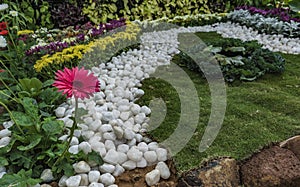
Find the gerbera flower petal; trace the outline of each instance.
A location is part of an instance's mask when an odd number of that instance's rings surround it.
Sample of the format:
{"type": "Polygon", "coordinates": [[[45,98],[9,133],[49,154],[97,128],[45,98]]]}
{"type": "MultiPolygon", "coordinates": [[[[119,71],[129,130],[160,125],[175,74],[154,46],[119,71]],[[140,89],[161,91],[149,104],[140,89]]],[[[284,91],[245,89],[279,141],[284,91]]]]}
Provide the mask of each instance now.
{"type": "Polygon", "coordinates": [[[71,68],[73,69],[64,68],[64,72],[60,70],[56,72],[55,79],[55,83],[54,81],[53,86],[57,87],[60,92],[61,90],[62,94],[67,95],[68,98],[73,96],[76,98],[82,98],[80,99],[88,98],[93,95],[94,92],[99,92],[100,90],[100,83],[97,77],[96,77],[91,73],[87,70],[83,69],[85,68],[78,69],[78,67],[71,68]]]}

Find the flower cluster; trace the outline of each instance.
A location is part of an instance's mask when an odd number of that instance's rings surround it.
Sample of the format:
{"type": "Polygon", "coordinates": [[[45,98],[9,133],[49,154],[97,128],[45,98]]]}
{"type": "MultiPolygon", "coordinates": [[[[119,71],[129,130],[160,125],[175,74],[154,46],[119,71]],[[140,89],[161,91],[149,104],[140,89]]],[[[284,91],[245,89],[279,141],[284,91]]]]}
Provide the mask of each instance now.
{"type": "Polygon", "coordinates": [[[0,35],[3,35],[1,36],[6,35],[8,34],[7,26],[7,22],[0,22],[0,35]]]}
{"type": "Polygon", "coordinates": [[[8,8],[8,4],[4,3],[5,4],[0,4],[0,11],[2,11],[8,8]]]}
{"type": "Polygon", "coordinates": [[[84,28],[88,28],[88,31],[84,30],[80,30],[80,28],[75,26],[75,30],[74,34],[68,33],[70,35],[75,35],[75,37],[66,39],[62,42],[58,41],[49,43],[50,44],[42,45],[38,45],[33,47],[25,52],[27,56],[40,53],[41,52],[44,54],[49,54],[49,55],[53,54],[57,52],[61,52],[62,50],[71,46],[85,42],[86,39],[92,38],[92,39],[97,37],[108,31],[125,25],[125,20],[126,19],[122,18],[118,20],[113,20],[105,24],[100,24],[99,26],[95,27],[91,26],[88,22],[85,26],[82,27],[84,28]]]}
{"type": "Polygon", "coordinates": [[[248,6],[244,5],[236,8],[238,10],[242,9],[243,10],[247,10],[253,14],[258,13],[256,14],[260,14],[264,16],[278,17],[280,20],[288,22],[292,21],[296,22],[300,22],[300,18],[295,18],[290,16],[287,9],[281,8],[267,9],[265,10],[257,8],[252,6],[248,6]]]}
{"type": "Polygon", "coordinates": [[[238,23],[241,25],[244,25],[248,27],[251,27],[256,30],[260,33],[273,34],[280,34],[290,38],[292,37],[295,38],[300,36],[300,22],[291,21],[289,22],[282,21],[280,20],[276,17],[266,17],[262,15],[257,13],[255,14],[251,14],[248,10],[244,10],[240,9],[241,10],[235,10],[231,12],[227,15],[227,18],[231,21],[238,23]]]}
{"type": "Polygon", "coordinates": [[[116,33],[111,36],[104,37],[91,42],[85,45],[83,44],[69,47],[69,48],[64,49],[60,52],[57,52],[52,55],[47,54],[43,56],[40,60],[37,60],[34,66],[35,70],[38,72],[40,72],[45,69],[52,69],[56,67],[54,66],[53,68],[49,68],[52,64],[55,65],[61,65],[68,62],[76,63],[73,61],[77,60],[81,60],[84,54],[88,52],[88,51],[92,51],[92,47],[100,47],[101,49],[105,49],[107,45],[112,44],[118,40],[132,40],[136,39],[137,33],[139,30],[138,26],[134,24],[127,23],[126,29],[125,32],[120,32],[116,33]]]}

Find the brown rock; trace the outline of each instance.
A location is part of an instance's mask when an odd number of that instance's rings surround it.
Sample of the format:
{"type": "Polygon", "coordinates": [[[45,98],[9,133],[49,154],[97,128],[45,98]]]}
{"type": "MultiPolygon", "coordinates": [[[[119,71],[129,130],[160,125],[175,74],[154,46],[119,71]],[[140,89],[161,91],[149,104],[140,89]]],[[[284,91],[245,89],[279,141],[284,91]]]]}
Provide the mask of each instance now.
{"type": "Polygon", "coordinates": [[[241,166],[241,173],[242,183],[247,187],[300,187],[300,162],[293,152],[287,149],[280,148],[279,146],[273,146],[272,148],[265,149],[258,153],[253,155],[252,157],[241,166]]]}
{"type": "Polygon", "coordinates": [[[280,142],[280,147],[285,148],[290,150],[296,155],[299,160],[300,160],[300,135],[287,139],[286,141],[285,141],[281,143],[280,142]]]}
{"type": "Polygon", "coordinates": [[[239,186],[239,169],[236,160],[227,158],[224,158],[226,159],[220,161],[219,164],[212,168],[204,172],[200,172],[199,177],[199,178],[202,182],[204,186],[214,186],[231,187],[235,187],[239,186]]]}
{"type": "Polygon", "coordinates": [[[240,185],[239,174],[239,169],[237,163],[234,159],[226,158],[222,158],[224,159],[211,161],[204,167],[187,172],[189,173],[184,174],[182,178],[180,179],[178,183],[178,187],[237,187],[240,185]]]}

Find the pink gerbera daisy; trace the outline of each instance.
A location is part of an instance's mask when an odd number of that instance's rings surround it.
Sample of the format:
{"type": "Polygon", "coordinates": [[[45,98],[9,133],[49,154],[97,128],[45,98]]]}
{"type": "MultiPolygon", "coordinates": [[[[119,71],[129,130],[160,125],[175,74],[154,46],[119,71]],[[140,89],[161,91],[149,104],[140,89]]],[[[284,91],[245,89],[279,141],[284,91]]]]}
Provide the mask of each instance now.
{"type": "Polygon", "coordinates": [[[100,84],[98,79],[91,73],[88,72],[90,71],[83,69],[85,68],[78,69],[78,67],[71,68],[73,69],[64,68],[64,71],[59,70],[56,74],[55,81],[53,84],[53,86],[57,87],[59,91],[60,91],[64,94],[66,94],[68,98],[73,96],[76,98],[82,98],[80,99],[88,98],[93,95],[94,92],[99,92],[100,90],[100,84]]]}

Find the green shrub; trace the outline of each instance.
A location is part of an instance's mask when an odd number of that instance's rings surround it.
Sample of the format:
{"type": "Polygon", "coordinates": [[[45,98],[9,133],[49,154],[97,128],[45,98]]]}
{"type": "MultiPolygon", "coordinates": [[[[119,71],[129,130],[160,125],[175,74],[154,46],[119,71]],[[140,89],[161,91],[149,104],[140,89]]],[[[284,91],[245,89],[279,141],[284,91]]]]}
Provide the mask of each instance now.
{"type": "MultiPolygon", "coordinates": [[[[285,59],[278,54],[272,52],[267,49],[263,49],[258,43],[254,41],[248,42],[242,42],[241,40],[233,39],[223,39],[216,41],[207,43],[208,46],[203,49],[203,46],[200,46],[202,50],[207,51],[212,54],[214,58],[219,64],[223,74],[224,78],[227,82],[232,82],[236,80],[247,81],[253,81],[267,73],[282,73],[285,68],[285,59]]],[[[180,63],[186,66],[190,69],[198,72],[202,74],[202,72],[199,65],[194,61],[186,54],[182,52],[174,58],[179,58],[180,63]]],[[[207,59],[206,53],[204,51],[205,60],[207,59]]]]}

